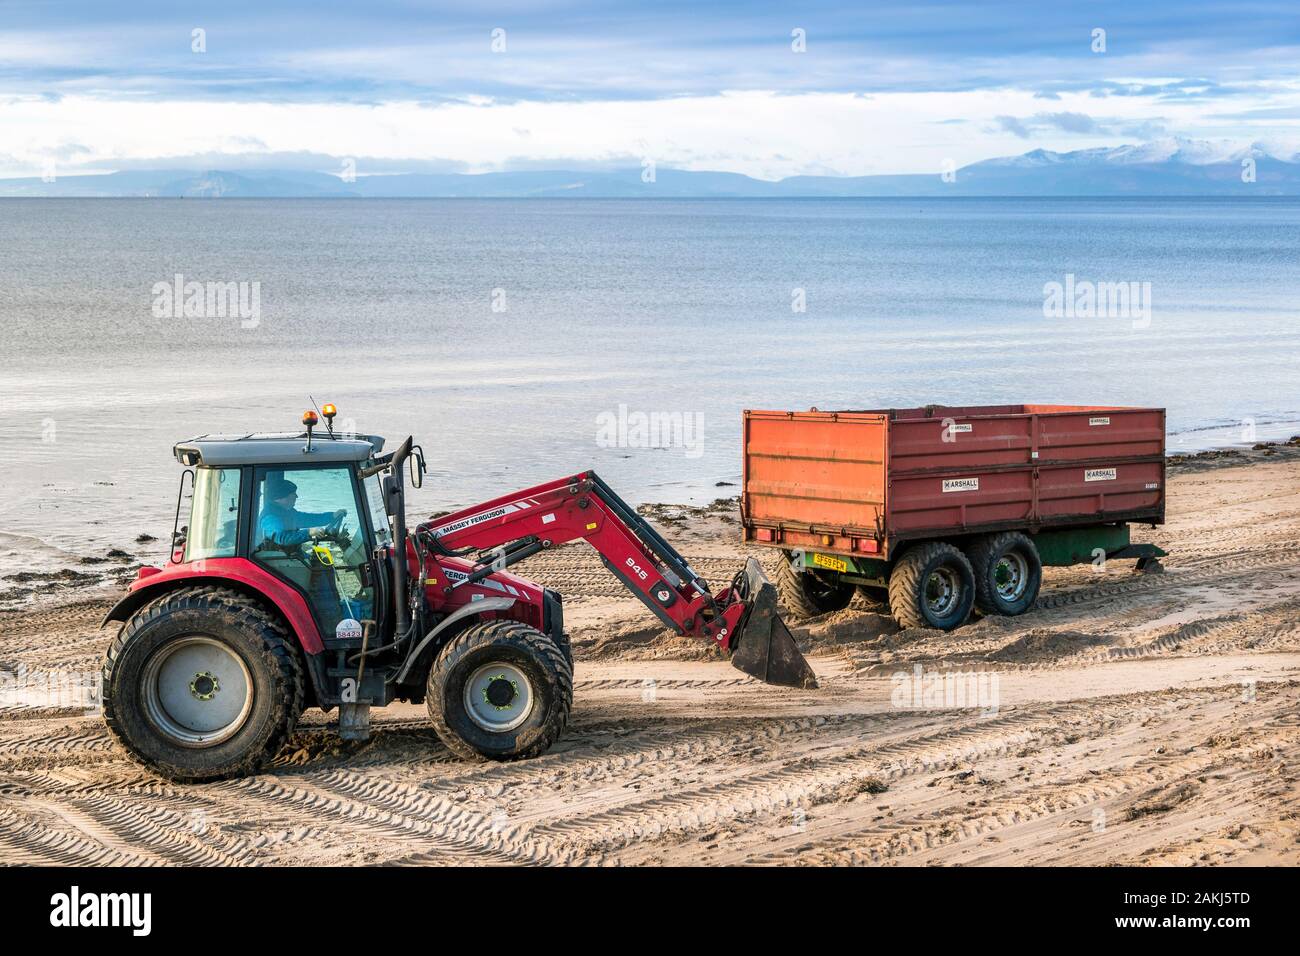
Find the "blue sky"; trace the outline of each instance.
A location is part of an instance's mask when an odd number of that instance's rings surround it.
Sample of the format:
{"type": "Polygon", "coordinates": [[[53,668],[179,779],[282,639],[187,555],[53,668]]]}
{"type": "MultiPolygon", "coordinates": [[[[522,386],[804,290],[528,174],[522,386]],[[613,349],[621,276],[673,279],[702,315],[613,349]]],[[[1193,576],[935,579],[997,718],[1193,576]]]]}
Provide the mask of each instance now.
{"type": "Polygon", "coordinates": [[[350,157],[361,174],[407,169],[463,170],[624,164],[651,158],[666,165],[729,170],[772,178],[799,173],[917,172],[1040,148],[1061,150],[1172,138],[1294,143],[1300,128],[1300,17],[1294,2],[878,3],[535,3],[456,5],[413,2],[323,3],[0,2],[0,173],[18,176],[55,162],[65,172],[151,165],[303,165],[328,170],[350,157]],[[793,50],[795,30],[805,31],[806,51],[793,50]],[[194,51],[194,30],[203,30],[205,50],[194,51]],[[1105,50],[1096,50],[1096,29],[1105,30],[1105,50]]]}

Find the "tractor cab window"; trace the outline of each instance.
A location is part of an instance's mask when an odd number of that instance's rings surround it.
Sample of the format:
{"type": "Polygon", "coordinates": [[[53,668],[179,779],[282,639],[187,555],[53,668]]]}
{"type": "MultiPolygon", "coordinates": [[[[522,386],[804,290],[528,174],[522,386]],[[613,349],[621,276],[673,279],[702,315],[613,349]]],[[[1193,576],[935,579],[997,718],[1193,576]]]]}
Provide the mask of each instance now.
{"type": "Polygon", "coordinates": [[[234,556],[236,548],[236,535],[238,526],[241,476],[239,469],[198,468],[196,472],[189,525],[184,557],[186,561],[234,556]]]}
{"type": "Polygon", "coordinates": [[[367,572],[370,555],[350,467],[322,468],[263,467],[255,470],[255,516],[251,543],[253,560],[303,591],[325,638],[360,638],[360,622],[374,618],[374,591],[367,572]]]}

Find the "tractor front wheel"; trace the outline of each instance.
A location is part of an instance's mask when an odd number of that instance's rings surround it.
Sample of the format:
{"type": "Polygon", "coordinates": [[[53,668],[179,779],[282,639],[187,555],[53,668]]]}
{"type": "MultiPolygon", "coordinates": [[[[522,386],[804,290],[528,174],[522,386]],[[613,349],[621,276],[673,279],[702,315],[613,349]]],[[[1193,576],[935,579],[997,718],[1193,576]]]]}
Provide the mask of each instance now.
{"type": "Polygon", "coordinates": [[[459,756],[470,759],[516,760],[544,754],[564,730],[572,704],[572,666],[561,648],[546,634],[517,621],[495,620],[473,625],[451,640],[439,655],[428,677],[427,706],[435,729],[442,741],[459,756]]]}
{"type": "Polygon", "coordinates": [[[286,742],[303,707],[304,681],[296,647],[282,625],[258,603],[234,592],[207,587],[173,591],[140,608],[123,626],[109,648],[102,671],[102,699],[106,725],[129,754],[159,774],[176,782],[201,782],[254,772],[286,742]]]}

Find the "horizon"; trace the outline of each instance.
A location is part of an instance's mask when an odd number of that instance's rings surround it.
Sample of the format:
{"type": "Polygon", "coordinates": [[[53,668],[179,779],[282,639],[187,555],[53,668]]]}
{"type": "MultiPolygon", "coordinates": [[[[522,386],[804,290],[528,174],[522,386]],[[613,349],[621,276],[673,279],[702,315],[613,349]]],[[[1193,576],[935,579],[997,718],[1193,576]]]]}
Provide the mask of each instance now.
{"type": "MultiPolygon", "coordinates": [[[[1235,162],[1250,151],[1262,151],[1271,158],[1288,163],[1300,163],[1300,150],[1293,155],[1279,155],[1267,152],[1268,146],[1260,142],[1211,144],[1178,137],[1169,137],[1155,143],[1134,144],[1127,143],[1111,148],[1086,148],[1062,152],[1039,147],[1022,153],[988,158],[956,169],[957,172],[984,164],[994,164],[1040,156],[1048,156],[1068,160],[1079,156],[1113,154],[1118,151],[1144,149],[1160,143],[1170,143],[1175,149],[1172,156],[1148,160],[1153,163],[1175,160],[1194,166],[1206,166],[1221,162],[1235,162]],[[1191,160],[1177,156],[1178,150],[1184,147],[1201,148],[1213,145],[1221,147],[1214,155],[1191,160]]],[[[159,166],[147,169],[140,168],[89,170],[64,174],[65,178],[108,176],[123,173],[168,173],[198,175],[221,174],[254,178],[282,174],[330,176],[344,183],[355,181],[346,170],[326,169],[286,166],[242,166],[237,162],[229,166],[159,166]]],[[[537,174],[614,175],[644,173],[644,166],[629,164],[588,164],[558,165],[528,169],[487,170],[466,172],[435,172],[397,170],[369,172],[356,170],[351,174],[357,179],[415,176],[476,177],[537,174]]],[[[740,176],[757,182],[776,185],[795,178],[848,179],[875,178],[871,173],[866,176],[794,174],[773,179],[716,169],[690,169],[673,166],[656,167],[658,173],[678,173],[740,176]]],[[[0,182],[39,179],[38,175],[22,177],[0,176],[0,182]]],[[[924,176],[924,173],[896,174],[924,176]]],[[[1129,165],[1141,165],[1137,160],[1129,165]]],[[[883,177],[891,174],[873,174],[883,177]]]]}
{"type": "Polygon", "coordinates": [[[865,176],[801,175],[768,180],[727,171],[624,165],[453,173],[359,172],[350,159],[340,171],[285,167],[186,168],[173,166],[57,176],[0,178],[0,198],[436,198],[703,199],[726,198],[1058,198],[1244,196],[1300,196],[1300,154],[1279,156],[1257,143],[1242,147],[1230,142],[1211,143],[1175,138],[1152,144],[1087,149],[1061,153],[1039,148],[1015,156],[999,157],[939,173],[865,176]]]}

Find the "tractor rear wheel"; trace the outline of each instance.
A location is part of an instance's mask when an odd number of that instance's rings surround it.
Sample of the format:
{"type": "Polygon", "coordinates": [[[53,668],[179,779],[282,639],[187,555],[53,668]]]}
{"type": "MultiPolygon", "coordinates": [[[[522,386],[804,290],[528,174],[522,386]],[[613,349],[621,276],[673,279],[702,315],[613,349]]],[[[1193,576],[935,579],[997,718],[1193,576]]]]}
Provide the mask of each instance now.
{"type": "Polygon", "coordinates": [[[960,550],[947,542],[931,541],[910,546],[894,565],[889,578],[889,603],[892,616],[902,628],[927,627],[946,631],[954,629],[966,620],[973,606],[975,595],[975,580],[970,562],[960,550]]]}
{"type": "Polygon", "coordinates": [[[1040,589],[1042,577],[1042,562],[1034,544],[1028,536],[1019,532],[1006,532],[981,537],[971,546],[968,553],[975,576],[976,588],[976,606],[986,615],[1016,616],[1032,608],[1040,589]]]}
{"type": "Polygon", "coordinates": [[[807,618],[840,610],[848,606],[855,593],[855,585],[828,581],[815,573],[798,571],[792,566],[790,553],[785,553],[785,559],[779,563],[775,576],[775,582],[781,603],[792,617],[807,618]]]}
{"type": "Polygon", "coordinates": [[[297,648],[281,623],[256,601],[222,588],[200,587],[173,591],[140,608],[123,626],[109,648],[102,671],[102,700],[106,725],[130,755],[161,775],[176,782],[201,782],[254,772],[286,742],[303,708],[304,682],[297,648]]]}
{"type": "Polygon", "coordinates": [[[495,620],[473,625],[451,640],[439,655],[428,676],[427,705],[436,732],[449,749],[466,759],[516,760],[543,754],[564,731],[572,704],[572,666],[560,647],[547,635],[518,621],[495,620]]]}

